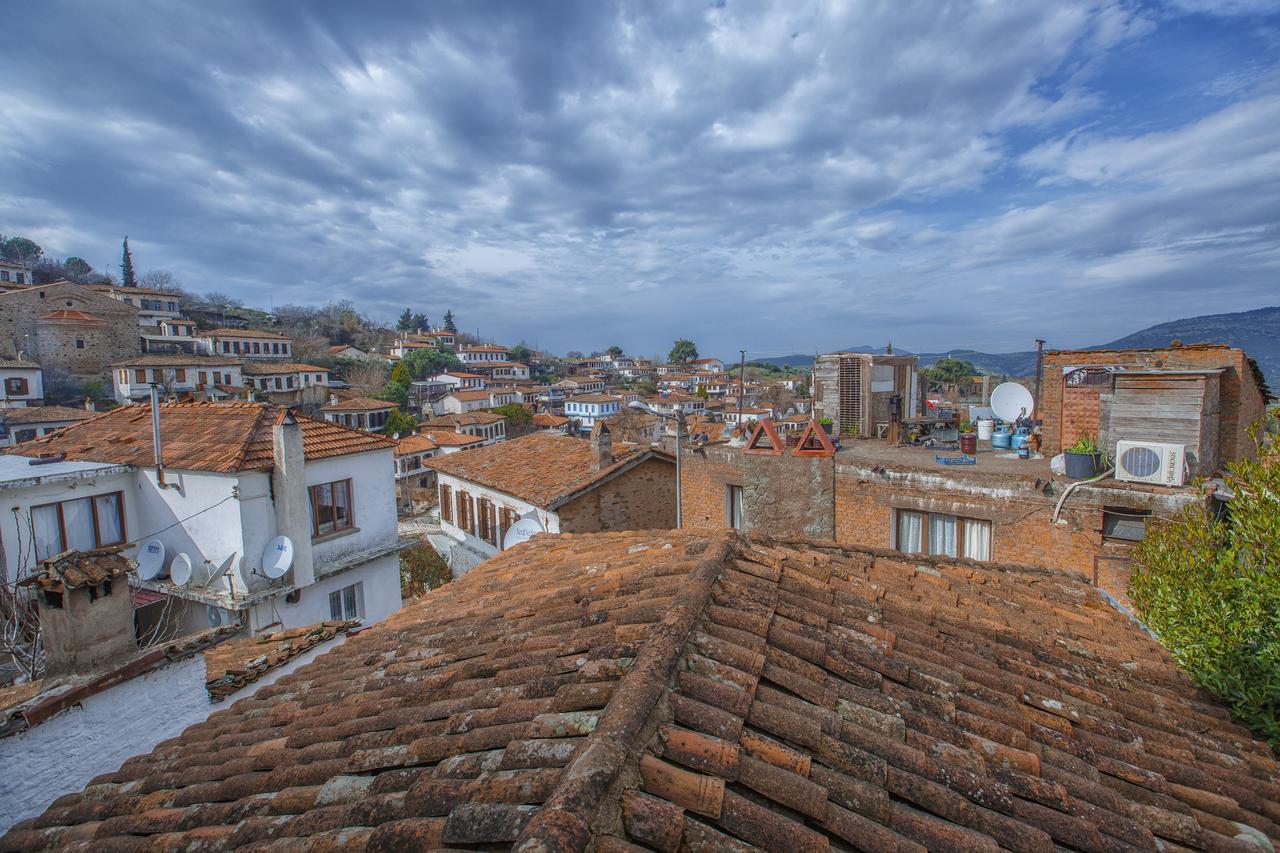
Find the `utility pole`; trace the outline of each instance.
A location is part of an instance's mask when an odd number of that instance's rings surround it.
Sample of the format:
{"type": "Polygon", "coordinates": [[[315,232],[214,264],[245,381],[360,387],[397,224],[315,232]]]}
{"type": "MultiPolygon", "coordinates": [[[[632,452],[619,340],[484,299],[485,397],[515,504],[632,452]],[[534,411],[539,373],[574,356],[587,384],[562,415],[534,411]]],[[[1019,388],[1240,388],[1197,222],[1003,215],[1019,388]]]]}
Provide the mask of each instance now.
{"type": "Polygon", "coordinates": [[[1042,386],[1043,360],[1043,348],[1045,341],[1037,338],[1035,342],[1037,347],[1035,387],[1031,417],[1033,423],[1037,418],[1042,386]]]}
{"type": "Polygon", "coordinates": [[[738,403],[738,415],[737,426],[741,429],[743,422],[743,406],[745,373],[745,359],[746,349],[740,350],[740,369],[739,380],[738,403]]]}

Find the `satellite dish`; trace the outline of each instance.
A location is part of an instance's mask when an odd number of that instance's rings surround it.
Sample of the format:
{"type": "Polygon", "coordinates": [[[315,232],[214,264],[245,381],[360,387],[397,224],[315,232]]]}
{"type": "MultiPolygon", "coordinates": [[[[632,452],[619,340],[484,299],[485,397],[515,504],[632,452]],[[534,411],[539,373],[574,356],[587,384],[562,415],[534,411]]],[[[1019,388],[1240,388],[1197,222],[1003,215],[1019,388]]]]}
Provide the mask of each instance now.
{"type": "Polygon", "coordinates": [[[152,580],[164,574],[165,547],[159,539],[149,539],[141,544],[137,558],[139,578],[143,580],[152,580]]]}
{"type": "Polygon", "coordinates": [[[503,542],[504,549],[508,549],[526,541],[538,533],[546,531],[544,527],[533,513],[523,516],[509,528],[504,537],[503,542]]]}
{"type": "Polygon", "coordinates": [[[188,584],[191,580],[193,573],[193,568],[191,559],[186,553],[178,553],[174,557],[170,567],[170,578],[174,584],[181,586],[188,584]]]}
{"type": "Polygon", "coordinates": [[[212,570],[208,578],[203,585],[207,589],[213,582],[227,573],[231,567],[237,554],[234,552],[229,556],[216,569],[212,570]]]}
{"type": "Polygon", "coordinates": [[[210,604],[206,609],[207,620],[210,627],[215,628],[219,627],[224,624],[228,624],[229,620],[223,610],[210,604]]]}
{"type": "Polygon", "coordinates": [[[996,416],[1006,422],[1013,422],[1022,417],[1030,417],[1034,406],[1034,398],[1030,391],[1020,384],[1013,382],[1005,382],[997,386],[991,394],[990,404],[996,416]]]}
{"type": "Polygon", "coordinates": [[[294,556],[294,547],[290,538],[286,536],[277,536],[268,543],[263,552],[262,558],[263,572],[268,578],[278,579],[284,576],[292,565],[294,556]]]}

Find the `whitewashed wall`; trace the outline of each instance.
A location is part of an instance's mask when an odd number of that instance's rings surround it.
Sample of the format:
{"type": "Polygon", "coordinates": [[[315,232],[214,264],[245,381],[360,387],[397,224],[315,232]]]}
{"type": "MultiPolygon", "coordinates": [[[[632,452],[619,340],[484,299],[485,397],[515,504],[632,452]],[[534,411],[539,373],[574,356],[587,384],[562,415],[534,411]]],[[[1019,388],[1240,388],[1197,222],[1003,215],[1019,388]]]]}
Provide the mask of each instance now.
{"type": "MultiPolygon", "coordinates": [[[[450,500],[453,519],[457,519],[456,495],[459,490],[467,491],[471,497],[474,505],[480,498],[487,498],[496,505],[495,515],[505,506],[515,511],[521,516],[533,512],[548,533],[560,533],[558,513],[545,510],[507,494],[439,472],[437,484],[450,486],[451,492],[450,500]]],[[[453,522],[446,521],[441,517],[441,528],[444,533],[475,551],[487,555],[496,554],[500,550],[477,536],[465,531],[453,522]]]]}

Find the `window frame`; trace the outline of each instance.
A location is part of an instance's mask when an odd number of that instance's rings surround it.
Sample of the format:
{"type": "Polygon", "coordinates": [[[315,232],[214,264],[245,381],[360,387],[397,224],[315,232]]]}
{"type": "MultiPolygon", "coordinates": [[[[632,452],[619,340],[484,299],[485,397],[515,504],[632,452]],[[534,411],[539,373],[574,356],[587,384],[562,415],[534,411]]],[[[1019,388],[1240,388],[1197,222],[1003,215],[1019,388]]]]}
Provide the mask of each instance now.
{"type": "Polygon", "coordinates": [[[439,500],[441,520],[447,523],[453,524],[453,489],[449,484],[439,483],[439,500]]]}
{"type": "Polygon", "coordinates": [[[726,526],[731,529],[742,530],[742,508],[743,486],[734,484],[726,484],[725,491],[726,526]],[[735,493],[738,497],[735,502],[735,493]]]}
{"type": "Polygon", "coordinates": [[[5,391],[7,395],[20,395],[24,396],[29,395],[29,383],[27,377],[5,377],[5,391]]]}
{"type": "Polygon", "coordinates": [[[995,525],[992,520],[968,516],[962,516],[949,513],[940,513],[904,508],[895,508],[891,519],[892,545],[893,550],[906,555],[939,558],[953,560],[967,559],[977,562],[992,562],[994,550],[994,535],[995,525]],[[929,537],[930,520],[933,515],[952,519],[955,527],[956,557],[943,553],[931,553],[929,537]],[[987,559],[981,559],[965,557],[965,522],[976,522],[988,525],[990,532],[990,539],[987,559]],[[903,512],[922,516],[920,551],[903,551],[899,535],[900,519],[903,512]]]}
{"type": "MultiPolygon", "coordinates": [[[[343,479],[315,484],[308,487],[312,526],[312,537],[314,541],[345,533],[355,529],[354,490],[351,477],[343,479]],[[342,526],[337,526],[336,512],[334,513],[333,528],[322,531],[320,519],[318,493],[320,489],[328,487],[331,495],[335,494],[334,488],[342,485],[346,492],[347,501],[346,506],[347,514],[345,522],[342,526]]],[[[331,505],[335,510],[338,505],[335,500],[331,505]]]]}
{"type": "Polygon", "coordinates": [[[363,581],[358,582],[330,591],[328,598],[331,619],[345,621],[354,619],[364,621],[364,608],[363,581]],[[350,594],[351,611],[347,610],[348,600],[348,594],[350,594]]]}
{"type": "MultiPolygon", "coordinates": [[[[67,533],[63,505],[74,501],[89,500],[93,525],[94,548],[101,548],[128,542],[128,538],[123,489],[91,495],[78,497],[62,501],[49,502],[30,506],[29,511],[34,526],[34,513],[38,510],[55,507],[57,511],[60,550],[42,558],[36,555],[37,562],[56,556],[67,549],[67,533]],[[115,498],[120,530],[120,538],[115,541],[103,543],[98,508],[99,498],[115,498]]],[[[36,546],[33,541],[33,553],[36,546]]]]}

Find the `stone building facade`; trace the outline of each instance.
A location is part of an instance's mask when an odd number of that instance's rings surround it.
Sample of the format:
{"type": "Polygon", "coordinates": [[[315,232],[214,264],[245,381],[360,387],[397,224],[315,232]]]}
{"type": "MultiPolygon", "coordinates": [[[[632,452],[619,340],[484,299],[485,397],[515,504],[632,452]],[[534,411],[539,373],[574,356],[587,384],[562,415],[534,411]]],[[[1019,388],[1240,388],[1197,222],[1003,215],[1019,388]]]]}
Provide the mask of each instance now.
{"type": "Polygon", "coordinates": [[[110,383],[110,364],[136,356],[140,351],[137,309],[87,288],[65,281],[0,293],[0,347],[7,345],[22,351],[42,365],[48,386],[61,378],[78,382],[92,379],[110,383]]]}

